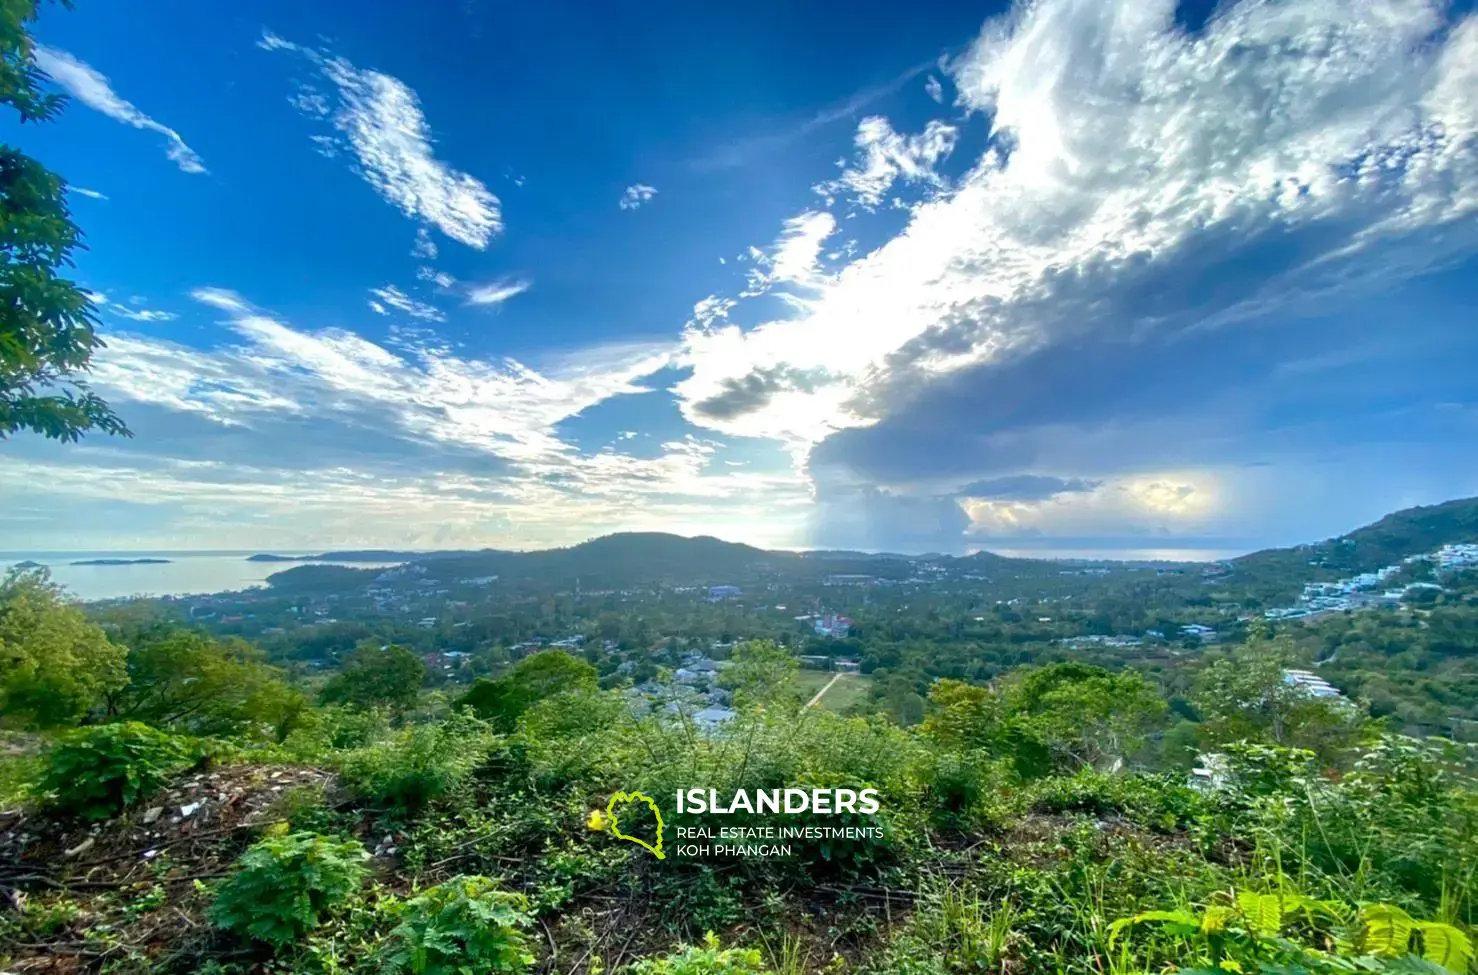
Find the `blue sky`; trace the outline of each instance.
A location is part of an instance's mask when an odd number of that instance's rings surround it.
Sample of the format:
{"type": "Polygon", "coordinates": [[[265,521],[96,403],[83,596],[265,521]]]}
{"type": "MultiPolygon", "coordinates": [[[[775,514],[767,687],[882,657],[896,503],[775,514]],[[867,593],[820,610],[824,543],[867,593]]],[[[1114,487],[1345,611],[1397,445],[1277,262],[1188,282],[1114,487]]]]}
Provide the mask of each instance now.
{"type": "Polygon", "coordinates": [[[85,4],[42,12],[37,61],[73,99],[57,122],[4,132],[67,178],[88,246],[75,275],[94,296],[107,340],[91,379],[136,431],[135,440],[9,441],[1,474],[0,549],[545,547],[622,529],[703,533],[762,545],[960,552],[978,548],[1249,547],[1324,538],[1400,507],[1478,493],[1478,329],[1478,26],[1470,7],[1425,0],[1337,0],[1180,6],[1164,0],[1043,0],[1027,6],[854,4],[642,5],[460,3],[85,4]]]}

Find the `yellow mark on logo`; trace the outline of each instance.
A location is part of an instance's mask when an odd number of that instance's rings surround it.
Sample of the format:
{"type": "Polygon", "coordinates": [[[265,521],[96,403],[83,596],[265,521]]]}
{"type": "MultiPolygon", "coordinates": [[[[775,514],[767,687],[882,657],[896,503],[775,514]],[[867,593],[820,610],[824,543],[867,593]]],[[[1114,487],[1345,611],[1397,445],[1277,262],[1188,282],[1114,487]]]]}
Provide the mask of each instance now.
{"type": "Polygon", "coordinates": [[[587,820],[588,828],[598,831],[609,831],[617,838],[632,842],[646,849],[660,859],[665,859],[665,855],[662,851],[663,841],[663,820],[658,806],[651,798],[640,792],[617,792],[611,796],[604,813],[599,810],[593,810],[587,820]],[[638,837],[620,832],[615,808],[618,802],[644,801],[652,811],[656,820],[656,841],[653,845],[638,837]]]}

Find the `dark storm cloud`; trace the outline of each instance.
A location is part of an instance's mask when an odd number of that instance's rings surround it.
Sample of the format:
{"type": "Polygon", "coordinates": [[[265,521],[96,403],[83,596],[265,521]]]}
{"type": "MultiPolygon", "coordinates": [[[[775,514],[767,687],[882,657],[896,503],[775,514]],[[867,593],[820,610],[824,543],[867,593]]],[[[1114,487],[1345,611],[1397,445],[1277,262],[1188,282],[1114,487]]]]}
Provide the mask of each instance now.
{"type": "Polygon", "coordinates": [[[1004,476],[976,481],[959,488],[956,493],[962,497],[999,501],[1042,501],[1062,494],[1089,492],[1100,486],[1101,481],[1078,478],[1067,478],[1044,475],[1023,474],[1004,476]]]}
{"type": "Polygon", "coordinates": [[[778,366],[773,368],[758,369],[741,378],[724,381],[718,394],[693,404],[692,409],[697,414],[713,420],[731,419],[764,407],[778,394],[789,391],[812,392],[828,378],[825,370],[803,370],[785,366],[778,366]]]}

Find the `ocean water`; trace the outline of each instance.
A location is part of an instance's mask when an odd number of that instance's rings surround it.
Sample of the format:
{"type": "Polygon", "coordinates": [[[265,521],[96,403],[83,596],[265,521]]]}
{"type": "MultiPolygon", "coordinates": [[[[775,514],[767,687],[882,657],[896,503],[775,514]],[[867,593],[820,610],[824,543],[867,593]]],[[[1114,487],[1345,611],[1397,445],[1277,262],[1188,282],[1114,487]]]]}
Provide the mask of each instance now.
{"type": "Polygon", "coordinates": [[[1103,548],[1066,546],[1061,547],[999,548],[992,545],[986,548],[993,553],[1012,558],[1145,562],[1214,562],[1245,555],[1253,549],[1163,547],[1159,548],[1103,548]]]}
{"type": "Polygon", "coordinates": [[[140,596],[181,595],[230,591],[265,585],[268,576],[299,564],[345,564],[360,568],[375,568],[395,563],[277,562],[247,562],[249,552],[96,552],[38,553],[0,552],[0,571],[22,561],[33,561],[47,566],[54,581],[64,586],[72,596],[87,601],[140,596]],[[101,566],[77,566],[71,562],[101,558],[161,558],[171,560],[164,564],[101,566]]]}

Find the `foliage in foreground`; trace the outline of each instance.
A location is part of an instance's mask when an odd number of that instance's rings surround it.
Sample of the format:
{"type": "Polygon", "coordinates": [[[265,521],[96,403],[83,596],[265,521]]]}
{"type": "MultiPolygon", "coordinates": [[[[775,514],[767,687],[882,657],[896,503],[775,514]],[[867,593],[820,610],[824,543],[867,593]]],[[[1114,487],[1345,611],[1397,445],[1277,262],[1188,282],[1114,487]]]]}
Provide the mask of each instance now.
{"type": "Polygon", "coordinates": [[[1451,972],[1465,973],[1474,957],[1471,942],[1461,930],[1444,922],[1416,920],[1399,907],[1382,903],[1357,907],[1333,900],[1318,900],[1292,892],[1262,893],[1242,890],[1220,894],[1198,914],[1185,909],[1150,911],[1116,921],[1109,927],[1111,948],[1127,928],[1154,924],[1181,940],[1189,953],[1175,960],[1193,970],[1215,972],[1271,971],[1300,969],[1311,972],[1349,971],[1353,969],[1412,971],[1414,957],[1451,972]]]}
{"type": "Polygon", "coordinates": [[[400,905],[397,911],[400,921],[390,934],[390,946],[385,957],[385,972],[412,975],[459,975],[466,972],[519,973],[535,961],[523,929],[533,923],[525,896],[500,889],[494,881],[482,876],[463,876],[429,889],[400,905]]]}
{"type": "MultiPolygon", "coordinates": [[[[79,377],[90,367],[93,351],[101,346],[92,299],[73,281],[59,274],[73,263],[73,253],[82,246],[80,229],[70,219],[63,180],[26,154],[8,145],[0,145],[0,248],[6,257],[0,264],[0,441],[19,431],[35,432],[47,438],[74,441],[91,429],[131,436],[124,423],[79,377]]],[[[41,90],[45,77],[35,62],[35,45],[26,28],[37,16],[38,0],[7,0],[0,8],[0,104],[14,110],[20,124],[52,120],[66,103],[64,97],[41,90]]]]}
{"type": "Polygon", "coordinates": [[[759,950],[736,948],[723,949],[717,936],[709,931],[704,937],[702,946],[686,945],[669,954],[643,959],[631,967],[632,975],[770,975],[770,970],[764,966],[759,950]]]}
{"type": "Polygon", "coordinates": [[[297,940],[315,927],[327,912],[344,903],[360,886],[365,878],[367,854],[358,842],[338,840],[309,831],[267,837],[252,846],[239,860],[232,874],[219,886],[209,912],[212,923],[244,938],[281,946],[297,940]]]}
{"type": "Polygon", "coordinates": [[[73,730],[63,735],[47,755],[40,785],[42,793],[51,795],[54,807],[65,814],[96,820],[112,817],[162,787],[171,775],[192,760],[193,750],[179,738],[135,721],[73,730]]]}
{"type": "Polygon", "coordinates": [[[485,723],[466,712],[458,712],[444,722],[405,728],[387,739],[350,752],[342,761],[341,776],[349,788],[367,802],[408,815],[419,813],[430,803],[457,790],[486,758],[495,738],[485,723]]]}

